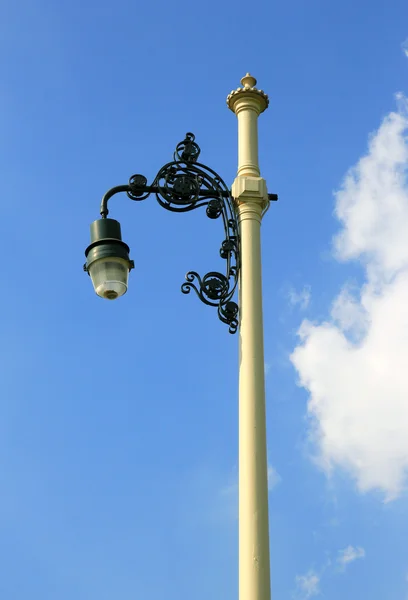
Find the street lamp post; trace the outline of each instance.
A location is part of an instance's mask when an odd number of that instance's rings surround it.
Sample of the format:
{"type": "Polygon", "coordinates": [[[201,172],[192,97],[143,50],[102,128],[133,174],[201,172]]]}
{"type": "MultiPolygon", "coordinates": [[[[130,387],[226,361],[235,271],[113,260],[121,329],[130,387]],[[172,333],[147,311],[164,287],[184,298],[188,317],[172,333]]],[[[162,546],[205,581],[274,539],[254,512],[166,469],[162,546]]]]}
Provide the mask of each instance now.
{"type": "Polygon", "coordinates": [[[231,92],[227,99],[227,105],[238,117],[238,172],[231,191],[217,173],[198,161],[200,150],[193,134],[187,133],[185,139],[177,145],[172,161],[162,167],[150,186],[143,175],[133,175],[127,184],[114,187],[103,196],[100,209],[101,218],[91,223],[91,243],[85,251],[86,259],[84,270],[90,275],[96,294],[111,301],[124,294],[127,290],[129,272],[135,265],[129,257],[129,247],[122,241],[120,224],[116,220],[108,218],[108,201],[117,194],[125,192],[131,200],[142,201],[154,193],[161,206],[174,212],[186,212],[205,206],[209,219],[221,219],[224,227],[224,237],[220,249],[220,257],[225,260],[225,274],[213,270],[201,277],[195,270],[188,272],[180,290],[187,295],[192,289],[205,304],[216,307],[219,319],[229,327],[230,334],[240,330],[239,411],[239,600],[270,600],[268,500],[263,331],[260,227],[262,218],[272,200],[277,200],[277,194],[268,194],[265,181],[260,176],[258,160],[258,144],[257,121],[259,116],[268,106],[268,96],[256,87],[256,79],[247,74],[241,81],[243,87],[231,92]],[[232,299],[239,286],[239,305],[232,299]]]}
{"type": "Polygon", "coordinates": [[[244,87],[230,93],[227,99],[228,107],[236,114],[238,121],[238,167],[237,176],[232,186],[232,194],[238,216],[241,248],[241,263],[239,287],[240,333],[239,407],[239,600],[270,600],[270,586],[269,531],[265,396],[262,291],[260,229],[262,216],[270,205],[265,180],[261,178],[258,160],[258,137],[257,122],[259,114],[267,108],[269,102],[266,94],[255,88],[256,79],[247,74],[241,81],[244,87]]]}

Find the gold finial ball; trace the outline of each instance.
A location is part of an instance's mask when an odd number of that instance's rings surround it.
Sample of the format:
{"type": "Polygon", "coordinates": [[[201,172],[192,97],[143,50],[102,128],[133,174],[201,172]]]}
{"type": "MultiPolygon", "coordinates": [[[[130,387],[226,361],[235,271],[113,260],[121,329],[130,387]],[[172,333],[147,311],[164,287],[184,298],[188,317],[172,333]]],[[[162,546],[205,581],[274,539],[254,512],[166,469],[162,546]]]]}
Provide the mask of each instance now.
{"type": "Polygon", "coordinates": [[[241,85],[242,83],[243,87],[247,89],[252,88],[256,86],[257,80],[248,73],[241,79],[241,85]]]}

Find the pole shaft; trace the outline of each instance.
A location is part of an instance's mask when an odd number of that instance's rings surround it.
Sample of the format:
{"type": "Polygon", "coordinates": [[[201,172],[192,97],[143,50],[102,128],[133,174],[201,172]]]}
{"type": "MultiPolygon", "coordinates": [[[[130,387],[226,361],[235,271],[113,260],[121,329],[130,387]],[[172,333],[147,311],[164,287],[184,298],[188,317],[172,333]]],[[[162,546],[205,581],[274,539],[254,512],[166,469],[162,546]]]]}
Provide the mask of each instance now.
{"type": "Polygon", "coordinates": [[[240,361],[239,384],[239,600],[270,600],[270,569],[269,546],[267,462],[265,398],[261,260],[260,227],[260,208],[249,203],[239,210],[242,256],[240,286],[240,361]]]}

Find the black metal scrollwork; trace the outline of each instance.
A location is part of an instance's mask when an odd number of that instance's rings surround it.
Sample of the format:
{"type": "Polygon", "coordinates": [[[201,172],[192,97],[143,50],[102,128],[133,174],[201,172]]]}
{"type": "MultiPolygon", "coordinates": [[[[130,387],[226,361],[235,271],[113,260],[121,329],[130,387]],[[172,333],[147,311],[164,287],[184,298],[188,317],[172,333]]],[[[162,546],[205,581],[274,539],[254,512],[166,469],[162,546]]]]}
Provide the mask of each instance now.
{"type": "Polygon", "coordinates": [[[127,186],[119,186],[104,195],[101,206],[101,214],[104,219],[108,213],[107,202],[111,196],[119,191],[126,191],[129,198],[136,201],[144,200],[152,193],[156,194],[157,202],[166,209],[175,212],[187,212],[205,206],[207,216],[211,219],[222,218],[225,236],[220,249],[220,257],[226,261],[226,274],[211,271],[202,277],[194,271],[187,272],[186,282],[182,284],[181,291],[187,295],[192,289],[205,304],[216,307],[221,321],[229,326],[230,333],[236,333],[238,326],[238,305],[232,300],[237,287],[240,264],[240,243],[238,225],[230,192],[222,178],[213,170],[197,161],[200,154],[200,149],[192,133],[187,133],[185,139],[177,145],[172,162],[165,165],[160,169],[151,186],[148,187],[146,177],[138,174],[131,177],[127,186]]]}

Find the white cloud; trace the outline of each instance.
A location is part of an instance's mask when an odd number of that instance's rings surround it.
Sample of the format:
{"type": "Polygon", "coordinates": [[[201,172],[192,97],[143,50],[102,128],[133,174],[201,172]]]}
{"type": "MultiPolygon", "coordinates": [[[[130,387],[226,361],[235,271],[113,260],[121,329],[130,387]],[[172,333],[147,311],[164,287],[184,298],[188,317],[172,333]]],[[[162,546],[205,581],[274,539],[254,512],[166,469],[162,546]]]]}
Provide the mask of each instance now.
{"type": "Polygon", "coordinates": [[[364,548],[360,547],[353,547],[351,544],[344,549],[339,551],[338,556],[337,562],[344,568],[349,564],[353,562],[358,559],[365,558],[365,552],[364,548]]]}
{"type": "Polygon", "coordinates": [[[401,46],[404,53],[408,58],[408,37],[402,44],[401,46]]]}
{"type": "Polygon", "coordinates": [[[299,305],[300,310],[305,310],[309,305],[311,297],[311,290],[310,286],[305,285],[302,290],[298,292],[293,288],[289,289],[288,296],[289,302],[291,306],[295,306],[299,305]]]}
{"type": "Polygon", "coordinates": [[[268,490],[271,491],[280,483],[281,479],[281,477],[276,470],[272,465],[268,465],[267,475],[268,477],[268,490]]]}
{"type": "Polygon", "coordinates": [[[296,576],[297,593],[297,597],[299,597],[306,600],[320,593],[320,589],[319,587],[320,581],[320,577],[311,569],[306,575],[296,576]]]}
{"type": "Polygon", "coordinates": [[[229,480],[219,491],[220,511],[226,520],[233,521],[235,522],[238,518],[238,475],[237,470],[235,467],[233,473],[229,478],[229,480]]]}
{"type": "Polygon", "coordinates": [[[370,140],[368,152],[346,176],[340,189],[335,195],[335,210],[342,227],[334,241],[335,256],[341,261],[358,260],[365,270],[365,281],[360,289],[353,289],[346,283],[333,303],[330,318],[322,323],[303,322],[299,331],[300,340],[291,357],[299,377],[299,384],[309,391],[308,412],[310,419],[310,436],[316,448],[318,462],[328,473],[337,466],[351,474],[361,492],[380,489],[388,501],[396,497],[403,491],[408,471],[408,245],[408,143],[407,138],[408,118],[407,101],[400,93],[397,97],[399,110],[389,114],[370,140]]]}

